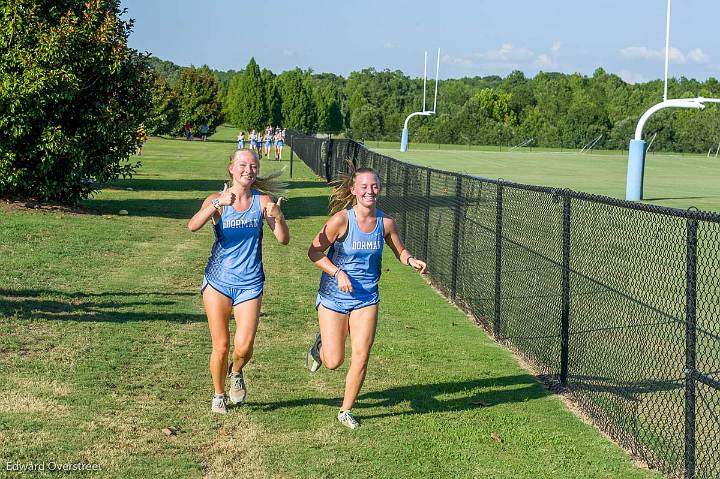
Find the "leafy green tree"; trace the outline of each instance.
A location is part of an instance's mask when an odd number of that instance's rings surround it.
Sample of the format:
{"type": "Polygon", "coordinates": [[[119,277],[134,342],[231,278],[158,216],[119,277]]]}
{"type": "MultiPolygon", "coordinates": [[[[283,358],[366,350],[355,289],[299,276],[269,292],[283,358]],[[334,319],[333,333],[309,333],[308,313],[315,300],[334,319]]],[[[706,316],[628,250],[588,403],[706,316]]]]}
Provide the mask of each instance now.
{"type": "Polygon", "coordinates": [[[262,128],[271,120],[267,112],[266,90],[260,70],[254,58],[251,58],[243,73],[233,77],[229,86],[226,109],[229,121],[236,126],[243,129],[262,128]]]}
{"type": "Polygon", "coordinates": [[[354,137],[375,139],[381,130],[381,115],[377,108],[376,108],[371,105],[363,105],[351,118],[350,128],[354,137]]]}
{"type": "MultiPolygon", "coordinates": [[[[439,82],[438,115],[414,118],[411,124],[413,141],[502,144],[516,143],[535,137],[535,146],[577,148],[603,133],[599,147],[625,149],[641,113],[662,99],[662,81],[630,84],[598,67],[591,76],[542,72],[530,79],[517,70],[502,78],[496,75],[444,80],[439,82]]],[[[241,77],[234,72],[212,72],[222,83],[218,95],[222,99],[227,117],[231,117],[230,111],[239,104],[242,115],[253,109],[256,99],[262,120],[253,120],[252,127],[278,122],[278,117],[283,115],[310,131],[317,129],[326,131],[350,128],[348,135],[358,134],[359,130],[351,128],[360,126],[362,135],[369,138],[398,140],[405,116],[422,108],[422,78],[410,78],[399,71],[367,69],[351,72],[347,79],[335,74],[296,70],[276,77],[269,70],[255,71],[259,81],[252,89],[252,100],[234,102],[241,77]],[[305,106],[306,97],[302,90],[309,92],[311,113],[305,106]],[[283,93],[293,104],[282,106],[283,93]]],[[[646,127],[646,137],[658,132],[653,149],[680,151],[707,151],[704,138],[714,136],[714,116],[685,111],[668,111],[655,114],[646,127]]],[[[669,81],[669,96],[673,98],[695,96],[720,97],[720,82],[712,77],[703,82],[682,77],[669,81]]],[[[153,67],[168,77],[181,69],[175,64],[154,59],[153,67]]],[[[431,109],[434,85],[430,80],[426,108],[431,109]]]]}
{"type": "Polygon", "coordinates": [[[184,67],[177,65],[170,61],[163,60],[154,56],[150,56],[147,60],[149,67],[166,81],[171,87],[175,85],[184,67]]]}
{"type": "Polygon", "coordinates": [[[453,122],[450,114],[446,113],[439,113],[432,121],[432,126],[431,141],[435,143],[440,143],[447,144],[456,143],[458,140],[458,133],[453,122]]]}
{"type": "Polygon", "coordinates": [[[267,113],[268,123],[274,126],[281,125],[282,119],[282,104],[275,80],[275,75],[269,70],[263,68],[261,75],[263,83],[265,87],[265,92],[267,113]]]}
{"type": "Polygon", "coordinates": [[[289,128],[296,128],[308,132],[316,131],[316,124],[315,106],[312,100],[310,88],[306,77],[307,75],[298,68],[284,72],[277,77],[282,106],[281,105],[282,117],[282,126],[289,128]]]}
{"type": "Polygon", "coordinates": [[[581,147],[601,135],[604,135],[596,146],[600,146],[604,144],[605,136],[610,127],[606,112],[602,106],[594,102],[586,89],[577,89],[574,95],[571,103],[564,117],[558,123],[562,130],[562,136],[563,146],[581,147]]]}
{"type": "Polygon", "coordinates": [[[152,79],[144,56],[126,46],[133,22],[120,19],[120,1],[57,0],[51,3],[32,0],[16,0],[0,3],[0,107],[0,195],[24,196],[72,204],[88,196],[101,183],[123,176],[131,176],[140,163],[128,160],[134,149],[136,128],[143,122],[149,109],[152,79]]]}
{"type": "Polygon", "coordinates": [[[342,128],[342,115],[339,97],[339,92],[336,86],[331,83],[326,83],[322,90],[318,89],[314,90],[314,95],[315,99],[318,130],[326,132],[339,132],[342,128]]]}
{"type": "Polygon", "coordinates": [[[693,111],[689,110],[679,111],[676,120],[677,142],[680,150],[701,153],[707,153],[710,148],[714,154],[720,142],[720,105],[709,105],[702,111],[693,111]]]}
{"type": "MultiPolygon", "coordinates": [[[[439,107],[442,112],[452,115],[456,114],[463,105],[468,102],[472,94],[472,89],[463,80],[450,79],[442,82],[442,88],[439,87],[438,98],[439,107]]],[[[434,90],[433,92],[433,99],[434,97],[434,90]]]]}
{"type": "Polygon", "coordinates": [[[222,106],[218,98],[218,82],[207,66],[198,69],[192,67],[183,70],[174,88],[179,106],[179,120],[174,131],[178,133],[182,132],[184,122],[189,121],[192,127],[192,133],[198,136],[200,124],[206,123],[209,127],[209,134],[213,133],[217,126],[221,124],[223,119],[222,106]]]}
{"type": "Polygon", "coordinates": [[[145,127],[148,134],[160,135],[176,133],[180,115],[177,94],[169,85],[161,75],[154,74],[153,83],[151,90],[151,111],[145,122],[145,127]]]}
{"type": "Polygon", "coordinates": [[[515,70],[504,79],[498,90],[511,94],[509,101],[509,106],[515,113],[519,121],[536,103],[536,101],[531,84],[525,76],[523,72],[515,70]]]}
{"type": "Polygon", "coordinates": [[[478,106],[486,117],[490,118],[497,122],[512,126],[517,123],[517,115],[515,111],[511,109],[511,100],[512,94],[508,93],[498,92],[490,88],[485,88],[476,94],[476,98],[478,106]]]}
{"type": "Polygon", "coordinates": [[[630,141],[633,137],[634,133],[639,117],[627,117],[615,123],[609,133],[608,139],[605,145],[606,148],[613,149],[627,149],[630,141]]]}

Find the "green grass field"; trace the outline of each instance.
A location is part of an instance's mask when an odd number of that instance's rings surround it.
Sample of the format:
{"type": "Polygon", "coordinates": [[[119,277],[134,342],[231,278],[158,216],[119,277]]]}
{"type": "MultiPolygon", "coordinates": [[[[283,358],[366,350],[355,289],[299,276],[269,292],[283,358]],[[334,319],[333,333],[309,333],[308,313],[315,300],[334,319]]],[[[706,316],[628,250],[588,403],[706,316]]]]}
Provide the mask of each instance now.
{"type": "MultiPolygon", "coordinates": [[[[503,348],[389,254],[385,256],[379,329],[366,381],[355,411],[363,427],[355,431],[344,430],[335,419],[347,366],[311,375],[304,370],[304,353],[317,328],[314,300],[319,274],[306,257],[307,245],[325,220],[328,190],[303,164],[296,162],[285,209],[292,236],[290,246],[282,247],[265,234],[264,255],[267,280],[254,360],[246,369],[249,403],[220,418],[209,413],[212,389],[207,364],[211,344],[198,290],[213,238],[209,227],[191,235],[184,225],[208,193],[222,188],[228,156],[233,149],[234,130],[222,129],[206,143],[152,138],[144,148],[143,167],[134,179],[110,184],[76,211],[0,203],[0,365],[0,477],[16,477],[6,463],[98,463],[102,468],[101,477],[124,478],[177,477],[431,477],[606,478],[657,477],[568,411],[557,397],[550,394],[503,348]],[[176,435],[166,436],[162,429],[176,427],[176,435]]],[[[264,173],[282,166],[277,162],[263,162],[264,173]]],[[[55,477],[47,470],[32,477],[55,477]]]]}
{"type": "MultiPolygon", "coordinates": [[[[399,143],[369,141],[365,145],[379,153],[415,164],[491,178],[501,178],[513,182],[563,188],[619,198],[625,198],[627,159],[627,152],[615,151],[602,151],[580,154],[578,150],[555,151],[546,149],[524,148],[511,151],[507,148],[445,145],[425,144],[412,144],[406,153],[399,152],[399,143]]],[[[701,210],[720,211],[720,182],[712,180],[720,175],[720,157],[691,154],[651,153],[646,157],[644,187],[644,198],[648,203],[684,209],[693,206],[701,210]]]]}

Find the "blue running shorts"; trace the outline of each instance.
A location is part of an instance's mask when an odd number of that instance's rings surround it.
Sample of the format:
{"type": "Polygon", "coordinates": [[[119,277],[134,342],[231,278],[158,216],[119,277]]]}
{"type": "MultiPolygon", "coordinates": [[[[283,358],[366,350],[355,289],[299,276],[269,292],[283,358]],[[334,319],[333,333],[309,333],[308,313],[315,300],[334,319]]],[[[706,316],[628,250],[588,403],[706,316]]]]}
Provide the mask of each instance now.
{"type": "Polygon", "coordinates": [[[201,294],[204,292],[205,288],[209,285],[215,290],[232,300],[232,305],[235,306],[244,302],[257,298],[263,294],[263,286],[253,289],[242,289],[230,287],[225,287],[212,284],[204,277],[201,289],[201,294]]]}
{"type": "Polygon", "coordinates": [[[322,304],[325,308],[341,314],[349,314],[354,310],[361,309],[368,306],[374,305],[379,303],[379,295],[376,294],[366,295],[360,298],[344,299],[322,296],[318,293],[316,300],[316,310],[322,304]]]}

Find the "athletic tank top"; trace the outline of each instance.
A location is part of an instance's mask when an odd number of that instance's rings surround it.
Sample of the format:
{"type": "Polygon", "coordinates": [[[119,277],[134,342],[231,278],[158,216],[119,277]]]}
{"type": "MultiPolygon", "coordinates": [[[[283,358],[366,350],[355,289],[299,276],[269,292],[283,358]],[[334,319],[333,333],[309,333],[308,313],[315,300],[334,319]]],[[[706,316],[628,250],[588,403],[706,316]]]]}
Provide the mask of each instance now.
{"type": "Polygon", "coordinates": [[[377,223],[372,232],[366,233],[361,230],[357,223],[354,210],[350,207],[347,211],[348,219],[348,229],[344,239],[335,241],[331,246],[327,255],[330,260],[347,274],[350,279],[353,289],[352,293],[339,292],[337,280],[326,273],[322,273],[319,291],[321,295],[328,297],[349,298],[360,298],[367,295],[377,294],[381,270],[382,253],[384,242],[383,216],[381,210],[377,209],[377,223]]]}
{"type": "Polygon", "coordinates": [[[238,212],[231,206],[224,204],[219,222],[213,225],[216,239],[205,272],[206,277],[210,283],[217,283],[223,286],[245,289],[254,289],[262,286],[264,282],[264,273],[262,263],[262,213],[259,193],[252,189],[252,200],[248,209],[242,212],[238,212]]]}

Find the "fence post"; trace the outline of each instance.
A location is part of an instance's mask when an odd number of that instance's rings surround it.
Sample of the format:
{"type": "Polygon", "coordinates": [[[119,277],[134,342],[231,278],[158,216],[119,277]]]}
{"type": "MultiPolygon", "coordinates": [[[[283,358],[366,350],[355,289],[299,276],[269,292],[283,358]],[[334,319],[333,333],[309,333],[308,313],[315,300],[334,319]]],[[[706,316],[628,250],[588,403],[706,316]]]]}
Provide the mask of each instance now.
{"type": "Polygon", "coordinates": [[[408,190],[409,177],[409,173],[410,165],[404,165],[403,185],[402,196],[403,196],[401,204],[403,205],[402,218],[402,238],[403,242],[407,242],[407,212],[409,205],[407,198],[408,190]]]}
{"type": "Polygon", "coordinates": [[[290,159],[289,174],[290,178],[293,178],[293,163],[294,151],[293,136],[292,132],[289,132],[290,159]]]}
{"type": "Polygon", "coordinates": [[[463,201],[462,192],[462,176],[458,174],[456,177],[456,182],[455,197],[457,202],[455,206],[453,233],[452,257],[451,284],[451,296],[454,302],[457,295],[457,282],[459,255],[460,226],[461,222],[462,206],[463,201]]]}
{"type": "Polygon", "coordinates": [[[686,285],[686,329],[685,370],[685,475],[686,479],[694,479],[696,470],[696,453],[695,449],[696,435],[696,381],[695,377],[696,369],[696,271],[697,249],[697,219],[688,218],[687,223],[687,262],[686,285]]]}
{"type": "Polygon", "coordinates": [[[496,212],[495,251],[495,271],[494,312],[493,333],[496,340],[501,340],[501,282],[502,278],[501,274],[502,270],[502,232],[503,210],[503,185],[500,183],[496,183],[496,212]]]}
{"type": "Polygon", "coordinates": [[[335,179],[331,170],[331,163],[328,156],[323,154],[322,142],[319,142],[318,146],[316,142],[316,155],[318,159],[318,163],[322,164],[325,178],[328,183],[335,179]]]}
{"type": "Polygon", "coordinates": [[[427,203],[425,211],[425,218],[424,227],[425,229],[423,251],[423,260],[427,262],[428,260],[428,256],[429,234],[430,230],[429,226],[430,218],[430,214],[432,202],[431,185],[431,175],[432,171],[429,169],[427,169],[426,188],[426,199],[427,203]]]}
{"type": "Polygon", "coordinates": [[[563,247],[562,256],[562,304],[561,321],[560,382],[561,387],[566,387],[568,376],[569,329],[570,282],[570,233],[571,198],[566,192],[563,196],[563,234],[562,243],[563,247]]]}

